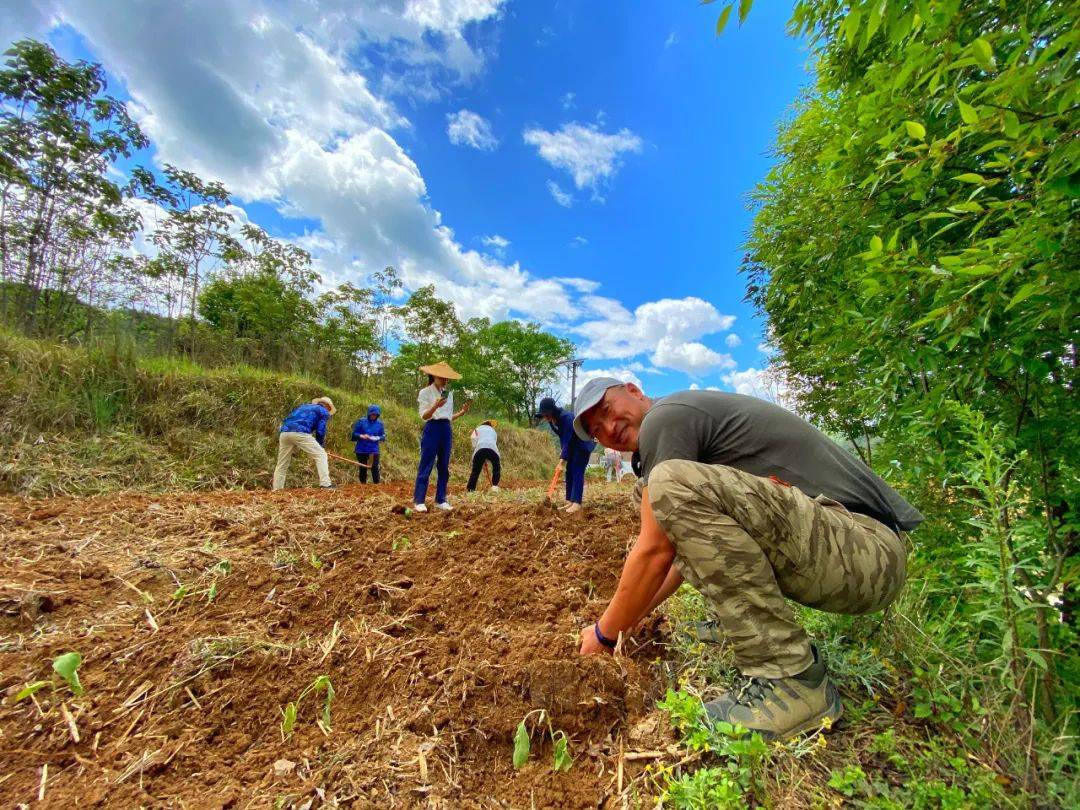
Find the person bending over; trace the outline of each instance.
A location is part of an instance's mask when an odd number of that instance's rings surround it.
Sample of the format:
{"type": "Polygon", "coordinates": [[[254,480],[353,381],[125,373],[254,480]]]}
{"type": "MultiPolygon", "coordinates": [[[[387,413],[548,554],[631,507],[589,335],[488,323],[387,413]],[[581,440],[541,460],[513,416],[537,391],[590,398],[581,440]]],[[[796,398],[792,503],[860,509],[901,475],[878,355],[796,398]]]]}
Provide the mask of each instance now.
{"type": "Polygon", "coordinates": [[[789,737],[838,719],[843,711],[839,694],[828,678],[824,661],[785,600],[838,614],[864,614],[881,610],[896,600],[906,577],[906,545],[900,533],[918,527],[924,517],[864,464],[794,413],[757,398],[724,392],[686,391],[653,400],[634,384],[603,377],[587,382],[574,404],[574,429],[582,440],[597,438],[604,446],[637,454],[642,474],[635,491],[640,497],[640,533],[626,560],[614,597],[598,621],[580,633],[581,654],[609,653],[620,633],[629,631],[687,580],[710,601],[722,638],[731,645],[740,675],[733,689],[704,706],[711,720],[730,722],[768,737],[789,737]]]}
{"type": "Polygon", "coordinates": [[[497,424],[494,420],[485,420],[473,431],[470,437],[473,449],[471,473],[467,485],[467,491],[471,492],[475,491],[481,473],[486,462],[491,464],[491,491],[498,492],[501,475],[501,465],[495,428],[497,424]]]}

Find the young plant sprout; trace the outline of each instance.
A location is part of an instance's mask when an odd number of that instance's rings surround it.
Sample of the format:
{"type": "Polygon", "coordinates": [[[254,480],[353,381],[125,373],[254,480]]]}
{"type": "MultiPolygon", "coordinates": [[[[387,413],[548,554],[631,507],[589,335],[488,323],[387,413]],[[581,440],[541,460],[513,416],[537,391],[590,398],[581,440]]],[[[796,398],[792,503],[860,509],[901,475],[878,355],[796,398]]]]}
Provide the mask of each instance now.
{"type": "Polygon", "coordinates": [[[551,723],[550,717],[545,710],[539,709],[527,714],[518,725],[515,732],[512,762],[515,769],[520,769],[528,760],[531,749],[531,739],[527,724],[527,719],[534,714],[539,714],[537,725],[542,724],[546,721],[548,734],[552,742],[553,750],[552,770],[556,772],[569,770],[573,763],[573,759],[569,753],[569,738],[565,731],[554,729],[551,723]]]}
{"type": "Polygon", "coordinates": [[[78,676],[78,670],[83,660],[81,655],[77,652],[70,652],[61,655],[54,659],[52,666],[53,670],[65,680],[74,695],[78,697],[85,693],[78,676]]]}
{"type": "Polygon", "coordinates": [[[290,702],[282,709],[283,719],[281,724],[282,740],[287,739],[296,725],[299,706],[306,695],[313,693],[325,692],[322,713],[316,722],[325,733],[329,733],[331,729],[331,705],[335,695],[335,691],[328,675],[320,675],[310,684],[301,691],[296,701],[290,702]]]}

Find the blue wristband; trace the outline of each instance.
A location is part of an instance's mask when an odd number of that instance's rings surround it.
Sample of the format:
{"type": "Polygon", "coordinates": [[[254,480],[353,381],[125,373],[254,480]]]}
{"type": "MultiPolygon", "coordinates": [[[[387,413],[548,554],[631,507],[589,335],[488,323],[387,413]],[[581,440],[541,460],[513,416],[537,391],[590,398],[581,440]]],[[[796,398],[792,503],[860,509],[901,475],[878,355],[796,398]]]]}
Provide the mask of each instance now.
{"type": "Polygon", "coordinates": [[[603,635],[599,627],[599,622],[597,621],[594,625],[594,632],[597,639],[603,646],[613,649],[617,646],[617,641],[608,638],[603,635]]]}

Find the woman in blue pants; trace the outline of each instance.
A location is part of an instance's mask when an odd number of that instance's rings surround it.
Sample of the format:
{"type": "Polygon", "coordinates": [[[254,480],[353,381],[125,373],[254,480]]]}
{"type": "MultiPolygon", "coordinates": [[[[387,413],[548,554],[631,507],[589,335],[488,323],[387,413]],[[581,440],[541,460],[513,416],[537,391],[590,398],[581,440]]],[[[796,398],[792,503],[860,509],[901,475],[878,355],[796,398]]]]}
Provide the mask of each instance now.
{"type": "Polygon", "coordinates": [[[565,480],[567,505],[564,510],[569,514],[582,510],[583,494],[586,468],[590,457],[595,447],[595,442],[581,440],[573,430],[573,416],[570,410],[560,408],[552,397],[541,399],[536,416],[547,421],[555,434],[559,437],[561,447],[560,460],[565,464],[565,480]]]}
{"type": "Polygon", "coordinates": [[[427,509],[425,502],[432,468],[437,470],[436,507],[448,512],[452,508],[447,499],[447,490],[449,479],[449,464],[452,445],[451,422],[467,413],[469,406],[466,402],[458,412],[453,411],[453,394],[448,385],[449,380],[460,380],[462,376],[444,362],[419,368],[428,375],[429,385],[420,391],[418,397],[419,414],[425,423],[421,437],[419,466],[414,491],[414,511],[426,513],[427,509]]]}

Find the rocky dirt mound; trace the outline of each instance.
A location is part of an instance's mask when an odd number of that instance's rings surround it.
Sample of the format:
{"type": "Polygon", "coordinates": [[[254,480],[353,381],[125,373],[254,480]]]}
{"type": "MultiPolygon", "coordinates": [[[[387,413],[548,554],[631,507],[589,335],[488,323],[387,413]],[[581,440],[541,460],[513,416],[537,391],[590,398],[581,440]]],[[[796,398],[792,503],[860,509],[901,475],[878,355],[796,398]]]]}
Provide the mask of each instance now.
{"type": "Polygon", "coordinates": [[[584,519],[567,517],[516,497],[464,503],[452,514],[404,515],[398,493],[351,487],[333,492],[225,493],[32,501],[0,499],[0,729],[0,796],[8,805],[44,797],[52,805],[318,806],[325,802],[369,806],[508,807],[592,807],[621,804],[619,754],[627,745],[653,749],[665,741],[650,711],[661,687],[649,662],[664,653],[655,635],[639,640],[624,657],[580,659],[575,653],[577,632],[612,593],[634,522],[623,501],[596,504],[584,519]],[[554,773],[550,739],[537,727],[530,762],[517,772],[511,764],[513,732],[523,716],[546,709],[553,729],[568,733],[574,765],[554,773]],[[281,729],[284,708],[324,674],[334,688],[328,723],[322,722],[327,690],[313,689],[298,704],[295,727],[286,738],[281,729]],[[80,652],[81,698],[50,667],[56,655],[80,652]],[[26,684],[47,681],[33,696],[15,701],[26,684]]]}

